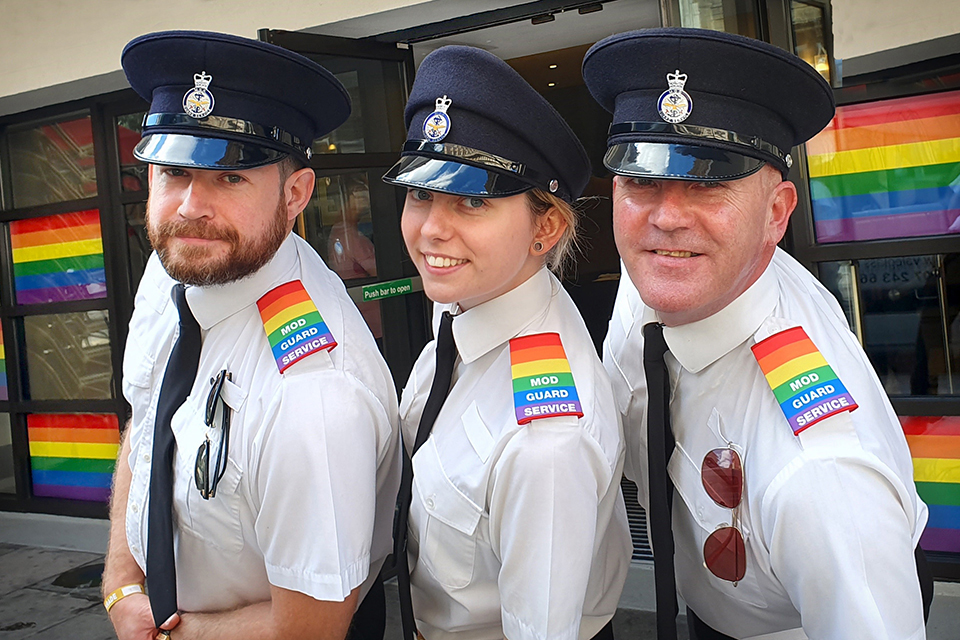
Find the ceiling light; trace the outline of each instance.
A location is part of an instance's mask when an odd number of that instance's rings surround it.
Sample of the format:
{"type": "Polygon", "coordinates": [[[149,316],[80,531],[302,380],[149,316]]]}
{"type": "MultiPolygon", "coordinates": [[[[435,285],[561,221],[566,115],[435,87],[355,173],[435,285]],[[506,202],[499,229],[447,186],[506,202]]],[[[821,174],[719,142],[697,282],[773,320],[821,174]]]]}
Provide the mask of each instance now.
{"type": "Polygon", "coordinates": [[[583,15],[600,11],[604,8],[601,3],[595,3],[578,7],[578,14],[583,15]]]}
{"type": "Polygon", "coordinates": [[[556,83],[552,82],[550,82],[549,84],[548,82],[548,87],[554,87],[556,83]]]}
{"type": "Polygon", "coordinates": [[[551,64],[550,66],[549,64],[549,69],[555,69],[559,66],[556,64],[551,64]]]}

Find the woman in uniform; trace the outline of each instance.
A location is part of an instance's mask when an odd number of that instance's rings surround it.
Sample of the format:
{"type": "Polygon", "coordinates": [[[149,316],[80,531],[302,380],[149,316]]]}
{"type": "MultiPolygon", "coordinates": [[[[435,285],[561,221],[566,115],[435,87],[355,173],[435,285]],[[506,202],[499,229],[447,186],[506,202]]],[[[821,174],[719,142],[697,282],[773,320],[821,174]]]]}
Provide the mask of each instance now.
{"type": "Polygon", "coordinates": [[[590,165],[580,142],[556,111],[507,64],[483,50],[452,45],[433,52],[422,62],[404,115],[409,134],[401,159],[383,179],[407,190],[401,225],[408,253],[421,274],[425,293],[435,302],[434,327],[437,337],[422,352],[404,389],[400,410],[407,456],[396,535],[406,638],[482,640],[586,640],[613,637],[611,625],[632,552],[620,485],[624,448],[611,387],[580,314],[550,269],[558,269],[571,252],[577,223],[573,203],[589,180],[590,165]],[[406,595],[408,574],[416,629],[406,595]]]}

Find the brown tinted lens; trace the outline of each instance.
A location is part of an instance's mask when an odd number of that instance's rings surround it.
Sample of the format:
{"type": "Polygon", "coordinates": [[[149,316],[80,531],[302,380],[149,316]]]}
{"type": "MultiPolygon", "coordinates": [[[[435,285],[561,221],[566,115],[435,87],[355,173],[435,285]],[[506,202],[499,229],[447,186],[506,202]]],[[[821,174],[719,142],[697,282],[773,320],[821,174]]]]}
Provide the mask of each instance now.
{"type": "Polygon", "coordinates": [[[723,527],[713,532],[704,543],[704,561],[708,569],[717,577],[727,581],[736,582],[742,580],[745,574],[746,562],[744,540],[739,530],[733,527],[723,527]]]}
{"type": "Polygon", "coordinates": [[[732,509],[739,505],[742,496],[743,484],[743,475],[741,459],[738,453],[732,448],[723,448],[710,451],[704,458],[701,469],[701,478],[703,486],[712,499],[721,506],[732,509]]]}

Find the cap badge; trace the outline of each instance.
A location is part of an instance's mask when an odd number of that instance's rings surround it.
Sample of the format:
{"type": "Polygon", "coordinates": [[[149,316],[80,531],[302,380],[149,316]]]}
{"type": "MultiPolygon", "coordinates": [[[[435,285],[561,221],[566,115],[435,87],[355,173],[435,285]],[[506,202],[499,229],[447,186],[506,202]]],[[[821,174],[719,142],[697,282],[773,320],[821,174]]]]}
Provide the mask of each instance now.
{"type": "Polygon", "coordinates": [[[426,139],[432,142],[438,142],[444,139],[447,135],[451,127],[451,121],[449,116],[446,112],[453,102],[445,94],[442,98],[437,98],[436,103],[435,111],[428,115],[423,124],[423,133],[426,139]]]}
{"type": "Polygon", "coordinates": [[[666,77],[669,86],[668,90],[662,93],[658,100],[658,111],[663,120],[675,124],[685,121],[692,111],[693,101],[689,94],[683,90],[687,78],[687,74],[681,74],[679,70],[674,73],[668,73],[666,77]]]}
{"type": "Polygon", "coordinates": [[[186,92],[183,98],[182,106],[185,113],[193,118],[198,119],[204,118],[210,115],[213,111],[215,102],[213,94],[207,89],[212,80],[212,76],[203,71],[194,75],[195,86],[186,92]]]}

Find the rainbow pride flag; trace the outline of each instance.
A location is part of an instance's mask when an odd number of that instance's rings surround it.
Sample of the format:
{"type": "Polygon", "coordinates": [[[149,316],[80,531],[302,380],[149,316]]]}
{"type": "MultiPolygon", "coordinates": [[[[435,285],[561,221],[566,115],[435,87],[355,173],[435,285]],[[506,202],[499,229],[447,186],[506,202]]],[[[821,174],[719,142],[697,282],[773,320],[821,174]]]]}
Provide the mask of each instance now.
{"type": "Polygon", "coordinates": [[[119,446],[119,431],[117,415],[111,414],[29,414],[27,421],[34,496],[51,497],[104,502],[108,500],[111,488],[111,480],[119,446]]]}
{"type": "Polygon", "coordinates": [[[329,350],[335,347],[337,343],[322,318],[317,308],[299,280],[295,280],[275,288],[263,296],[257,303],[267,337],[280,372],[281,373],[301,359],[319,350],[329,350]]]}
{"type": "Polygon", "coordinates": [[[0,327],[0,400],[9,400],[7,373],[5,363],[5,348],[3,338],[2,327],[0,327]]]}
{"type": "Polygon", "coordinates": [[[518,423],[522,425],[538,418],[572,415],[582,417],[583,413],[572,374],[558,333],[543,333],[510,339],[511,371],[513,384],[515,411],[518,423]]]}
{"type": "Polygon", "coordinates": [[[794,327],[770,336],[752,347],[753,352],[787,420],[795,434],[828,417],[844,411],[857,409],[856,403],[825,359],[801,327],[794,327]]]}
{"type": "Polygon", "coordinates": [[[918,493],[929,508],[929,520],[920,542],[925,551],[960,552],[960,416],[932,417],[900,417],[900,418],[913,459],[915,480],[918,493]]]}
{"type": "Polygon", "coordinates": [[[817,241],[822,243],[960,233],[960,91],[948,92],[838,107],[835,117],[827,127],[807,144],[811,194],[817,241]]]}
{"type": "Polygon", "coordinates": [[[10,228],[17,304],[33,304],[102,298],[107,296],[99,213],[96,209],[80,212],[49,216],[12,222],[10,228]]]}

